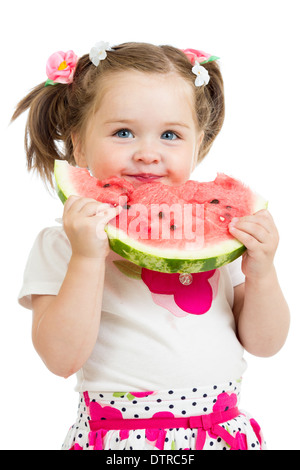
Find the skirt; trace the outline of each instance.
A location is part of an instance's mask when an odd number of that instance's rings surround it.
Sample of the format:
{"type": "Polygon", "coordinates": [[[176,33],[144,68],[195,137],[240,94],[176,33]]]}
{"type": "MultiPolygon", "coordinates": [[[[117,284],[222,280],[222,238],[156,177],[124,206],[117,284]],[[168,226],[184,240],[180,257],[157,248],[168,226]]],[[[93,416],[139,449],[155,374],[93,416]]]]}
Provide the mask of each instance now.
{"type": "Polygon", "coordinates": [[[61,450],[163,450],[167,451],[178,450],[265,450],[266,447],[259,424],[246,412],[239,410],[240,391],[241,379],[223,384],[204,387],[193,387],[186,389],[171,389],[162,391],[128,392],[87,392],[80,393],[77,419],[75,424],[69,429],[61,450]]]}

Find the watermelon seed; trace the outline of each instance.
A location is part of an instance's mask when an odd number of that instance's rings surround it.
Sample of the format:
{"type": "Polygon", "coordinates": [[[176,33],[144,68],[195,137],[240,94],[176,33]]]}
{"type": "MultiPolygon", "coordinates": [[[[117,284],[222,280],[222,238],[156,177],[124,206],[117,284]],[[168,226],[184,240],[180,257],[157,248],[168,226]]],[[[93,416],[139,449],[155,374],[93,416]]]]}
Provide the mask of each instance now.
{"type": "Polygon", "coordinates": [[[219,204],[219,200],[217,199],[213,199],[213,200],[209,202],[212,204],[219,204]]]}
{"type": "Polygon", "coordinates": [[[123,206],[123,209],[128,209],[126,210],[130,209],[131,206],[127,204],[123,206]]]}
{"type": "Polygon", "coordinates": [[[220,220],[223,221],[225,220],[225,217],[220,216],[220,220]]]}
{"type": "Polygon", "coordinates": [[[176,225],[172,224],[170,227],[170,229],[174,231],[174,229],[175,231],[177,227],[176,226],[176,225]]]}
{"type": "Polygon", "coordinates": [[[159,218],[161,219],[165,216],[164,215],[162,211],[158,213],[159,218]]]}
{"type": "Polygon", "coordinates": [[[229,204],[227,207],[226,205],[226,209],[230,210],[232,208],[229,204]]]}
{"type": "Polygon", "coordinates": [[[108,183],[106,184],[105,185],[104,183],[103,188],[110,187],[110,184],[108,183]]]}

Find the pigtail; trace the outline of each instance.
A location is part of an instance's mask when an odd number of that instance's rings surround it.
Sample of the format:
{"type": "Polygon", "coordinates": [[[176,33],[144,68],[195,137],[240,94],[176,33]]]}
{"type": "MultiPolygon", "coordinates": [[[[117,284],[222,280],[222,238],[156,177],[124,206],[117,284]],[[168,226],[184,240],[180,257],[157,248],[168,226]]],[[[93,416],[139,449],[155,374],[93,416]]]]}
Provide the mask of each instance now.
{"type": "Polygon", "coordinates": [[[71,137],[68,133],[68,86],[64,84],[59,84],[45,87],[44,82],[33,89],[17,106],[12,118],[12,122],[24,112],[29,110],[25,131],[25,148],[27,159],[27,170],[36,170],[45,183],[49,183],[53,188],[53,172],[55,159],[66,159],[71,160],[70,151],[72,146],[71,137]],[[64,145],[60,144],[64,141],[64,145]]]}

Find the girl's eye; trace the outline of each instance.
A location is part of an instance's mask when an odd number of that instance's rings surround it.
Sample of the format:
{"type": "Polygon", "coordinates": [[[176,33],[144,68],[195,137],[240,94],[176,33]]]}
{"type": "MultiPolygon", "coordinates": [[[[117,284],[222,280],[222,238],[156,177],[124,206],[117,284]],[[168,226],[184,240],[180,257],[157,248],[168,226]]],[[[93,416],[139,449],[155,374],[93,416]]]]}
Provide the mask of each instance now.
{"type": "Polygon", "coordinates": [[[118,137],[122,138],[126,138],[133,137],[133,134],[127,129],[122,129],[118,131],[117,131],[115,135],[118,137]]]}
{"type": "Polygon", "coordinates": [[[174,132],[170,131],[167,131],[163,133],[161,137],[163,139],[170,140],[174,140],[178,138],[178,137],[174,132]]]}

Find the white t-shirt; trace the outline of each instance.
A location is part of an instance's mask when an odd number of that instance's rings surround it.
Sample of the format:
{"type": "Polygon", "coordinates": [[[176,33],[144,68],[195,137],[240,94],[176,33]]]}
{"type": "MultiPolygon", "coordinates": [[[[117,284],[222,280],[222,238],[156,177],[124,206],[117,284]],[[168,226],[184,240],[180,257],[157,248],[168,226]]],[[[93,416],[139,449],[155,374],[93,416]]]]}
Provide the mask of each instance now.
{"type": "MultiPolygon", "coordinates": [[[[228,265],[211,272],[209,278],[193,274],[191,280],[196,292],[176,279],[172,283],[171,289],[173,293],[164,293],[165,278],[154,277],[154,283],[142,274],[150,274],[111,251],[106,260],[105,283],[101,319],[98,338],[91,356],[77,374],[76,391],[127,391],[162,390],[170,387],[179,388],[209,385],[237,379],[242,376],[247,364],[243,358],[243,349],[236,336],[234,318],[232,313],[233,299],[233,287],[245,281],[239,259],[228,265]],[[163,287],[157,293],[157,284],[163,287]],[[156,292],[153,287],[156,281],[156,292]]],[[[18,297],[20,304],[31,310],[31,294],[57,295],[66,273],[71,255],[71,245],[61,225],[47,228],[40,232],[30,252],[24,274],[24,281],[18,297]]]]}

